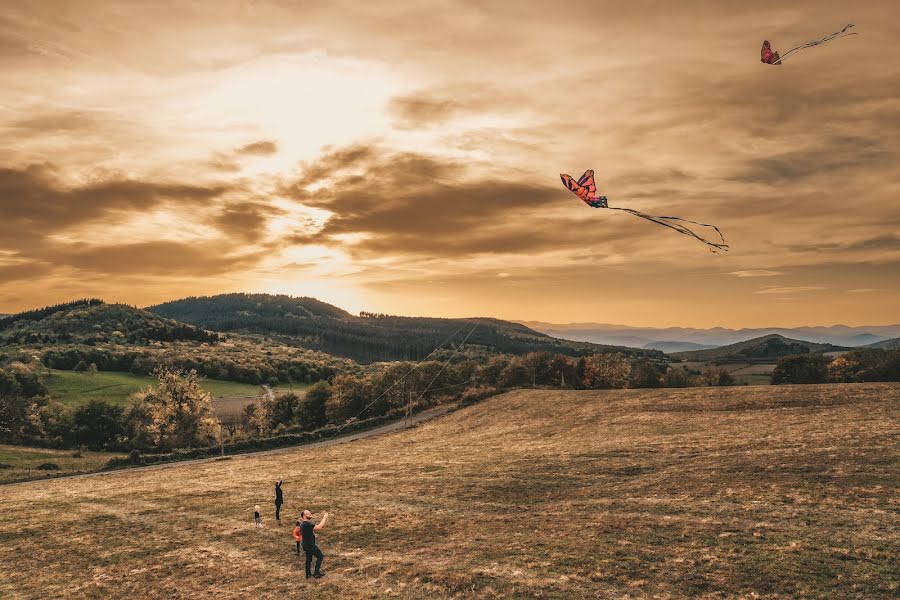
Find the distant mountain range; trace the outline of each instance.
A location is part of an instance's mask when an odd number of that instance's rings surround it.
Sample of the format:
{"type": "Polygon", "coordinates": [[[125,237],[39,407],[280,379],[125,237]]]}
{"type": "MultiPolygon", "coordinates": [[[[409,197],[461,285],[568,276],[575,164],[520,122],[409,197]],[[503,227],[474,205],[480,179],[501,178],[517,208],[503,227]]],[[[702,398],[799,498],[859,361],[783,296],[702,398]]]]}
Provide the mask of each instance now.
{"type": "Polygon", "coordinates": [[[843,325],[788,328],[764,328],[732,329],[719,327],[707,329],[674,327],[670,328],[636,327],[612,324],[592,323],[555,324],[535,321],[516,321],[522,324],[553,337],[600,344],[621,345],[639,348],[650,348],[670,352],[707,349],[724,346],[765,336],[775,334],[791,339],[815,343],[851,347],[867,346],[900,337],[900,325],[884,325],[851,327],[843,325]]]}

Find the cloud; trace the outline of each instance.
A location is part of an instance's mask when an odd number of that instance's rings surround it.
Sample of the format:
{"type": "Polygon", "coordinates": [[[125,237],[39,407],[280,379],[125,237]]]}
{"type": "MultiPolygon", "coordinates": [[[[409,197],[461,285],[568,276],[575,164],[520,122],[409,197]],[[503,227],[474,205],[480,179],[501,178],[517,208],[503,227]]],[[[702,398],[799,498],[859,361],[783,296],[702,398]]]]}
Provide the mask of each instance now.
{"type": "Polygon", "coordinates": [[[856,294],[861,293],[872,293],[885,291],[884,289],[878,288],[859,288],[857,289],[851,289],[847,290],[848,293],[852,293],[856,294]]]}
{"type": "Polygon", "coordinates": [[[214,242],[202,243],[183,243],[167,241],[152,241],[129,244],[90,246],[82,244],[68,245],[48,250],[44,256],[55,264],[69,266],[85,271],[105,274],[171,276],[183,275],[208,276],[226,273],[255,265],[266,254],[262,251],[247,253],[233,253],[228,245],[214,242]]]}
{"type": "Polygon", "coordinates": [[[774,287],[768,288],[754,292],[756,294],[777,294],[779,295],[784,294],[803,293],[808,292],[824,290],[828,288],[821,286],[795,286],[793,287],[774,287]]]}
{"type": "Polygon", "coordinates": [[[749,270],[741,270],[727,273],[741,278],[752,277],[766,277],[782,275],[783,273],[779,271],[760,269],[753,269],[749,270]]]}
{"type": "Polygon", "coordinates": [[[278,153],[278,146],[274,141],[268,140],[263,140],[253,143],[247,144],[238,148],[233,152],[238,155],[261,156],[269,156],[278,153]]]}
{"type": "Polygon", "coordinates": [[[284,183],[281,192],[306,205],[329,211],[331,215],[319,231],[295,236],[295,243],[325,243],[344,246],[358,256],[418,255],[448,258],[479,255],[550,251],[619,239],[622,234],[611,225],[603,231],[586,229],[570,217],[547,218],[542,212],[563,205],[578,207],[556,184],[536,185],[508,178],[492,178],[479,175],[457,160],[409,152],[395,152],[370,146],[356,146],[332,151],[317,162],[306,165],[297,181],[284,183]],[[345,242],[349,235],[354,241],[345,242]]]}

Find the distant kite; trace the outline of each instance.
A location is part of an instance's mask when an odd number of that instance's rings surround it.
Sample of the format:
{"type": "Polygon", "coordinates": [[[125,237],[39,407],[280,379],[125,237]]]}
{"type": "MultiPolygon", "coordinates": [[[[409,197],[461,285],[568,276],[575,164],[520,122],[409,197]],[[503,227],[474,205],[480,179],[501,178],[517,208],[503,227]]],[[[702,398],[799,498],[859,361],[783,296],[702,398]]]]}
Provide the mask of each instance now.
{"type": "Polygon", "coordinates": [[[764,40],[761,50],[761,62],[772,65],[781,65],[783,61],[790,57],[795,53],[803,49],[826,43],[834,39],[857,34],[855,33],[844,33],[850,28],[855,25],[849,24],[841,30],[831,34],[821,39],[806,43],[789,50],[781,57],[778,52],[773,51],[768,40],[764,40]]]}
{"type": "Polygon", "coordinates": [[[576,181],[568,174],[560,174],[561,180],[566,187],[591,207],[625,211],[635,216],[649,220],[655,223],[672,229],[682,234],[691,236],[709,246],[711,251],[722,250],[728,250],[728,246],[720,230],[715,226],[670,216],[652,216],[630,208],[609,207],[607,196],[596,196],[596,187],[593,170],[588,170],[576,181]],[[714,229],[721,239],[721,243],[711,242],[698,235],[687,227],[674,221],[680,221],[714,229]]]}

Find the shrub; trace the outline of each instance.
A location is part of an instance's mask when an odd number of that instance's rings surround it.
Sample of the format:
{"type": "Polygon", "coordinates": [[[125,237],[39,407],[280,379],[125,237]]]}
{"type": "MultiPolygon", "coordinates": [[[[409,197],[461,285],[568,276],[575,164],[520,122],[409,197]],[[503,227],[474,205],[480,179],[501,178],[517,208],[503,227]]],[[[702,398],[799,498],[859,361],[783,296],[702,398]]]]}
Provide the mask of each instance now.
{"type": "Polygon", "coordinates": [[[823,383],[827,381],[829,359],[821,354],[799,354],[781,358],[776,365],[772,377],[772,384],[808,384],[823,383]]]}
{"type": "Polygon", "coordinates": [[[43,470],[47,471],[52,470],[58,470],[60,469],[59,465],[53,462],[46,462],[41,464],[36,467],[37,470],[43,470]]]}

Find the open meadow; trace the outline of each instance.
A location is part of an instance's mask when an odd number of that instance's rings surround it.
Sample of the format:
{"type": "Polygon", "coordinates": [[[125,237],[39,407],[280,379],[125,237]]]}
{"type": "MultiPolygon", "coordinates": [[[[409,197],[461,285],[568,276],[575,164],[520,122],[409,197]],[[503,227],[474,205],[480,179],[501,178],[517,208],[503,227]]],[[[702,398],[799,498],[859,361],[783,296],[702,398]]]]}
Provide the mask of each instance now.
{"type": "Polygon", "coordinates": [[[828,385],[590,391],[519,390],[473,405],[409,430],[341,445],[82,478],[23,483],[0,488],[0,597],[5,598],[578,598],[896,598],[900,589],[900,384],[846,384],[828,385]],[[292,523],[302,508],[331,512],[333,521],[320,535],[326,578],[305,581],[302,562],[293,554],[292,523]],[[277,478],[285,478],[285,524],[274,523],[272,485],[277,478]],[[252,505],[263,505],[264,529],[253,528],[252,505]]]}

